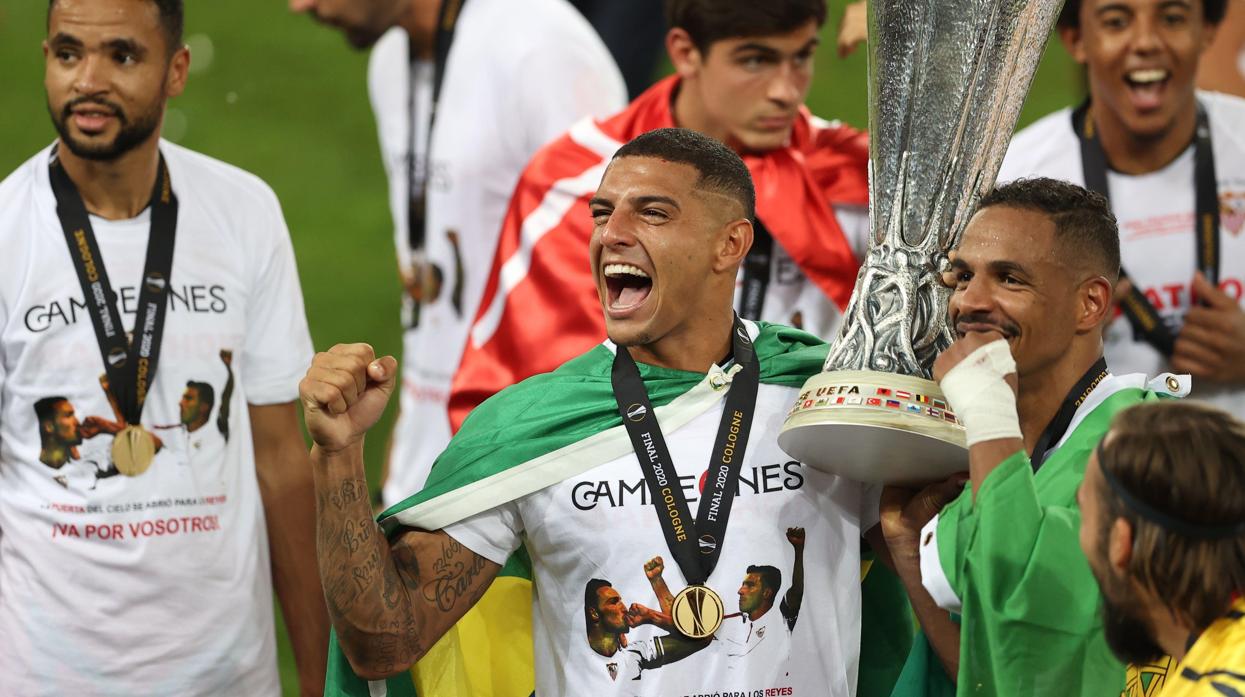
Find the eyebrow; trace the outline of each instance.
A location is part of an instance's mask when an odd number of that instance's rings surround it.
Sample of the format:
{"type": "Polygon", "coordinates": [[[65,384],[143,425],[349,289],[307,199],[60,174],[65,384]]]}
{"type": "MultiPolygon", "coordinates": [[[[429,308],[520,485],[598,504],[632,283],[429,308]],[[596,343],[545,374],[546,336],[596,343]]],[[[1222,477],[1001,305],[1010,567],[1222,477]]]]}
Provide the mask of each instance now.
{"type": "Polygon", "coordinates": [[[122,51],[132,53],[140,57],[146,55],[146,49],[135,40],[130,38],[115,38],[104,43],[105,47],[110,48],[116,51],[122,51]]]}
{"type": "Polygon", "coordinates": [[[49,42],[50,45],[61,46],[69,46],[80,47],[84,45],[82,41],[76,37],[62,32],[60,32],[53,37],[49,42]]]}
{"type": "Polygon", "coordinates": [[[682,210],[677,201],[671,197],[659,195],[646,195],[634,197],[629,201],[637,208],[650,204],[656,203],[665,204],[670,206],[677,210],[682,210]]]}
{"type": "MultiPolygon", "coordinates": [[[[139,42],[132,38],[122,37],[109,40],[103,43],[104,47],[112,50],[132,53],[140,57],[145,56],[147,51],[139,42]]],[[[49,46],[60,47],[74,47],[81,48],[85,46],[82,40],[72,35],[60,32],[49,41],[49,46]]]]}
{"type": "MultiPolygon", "coordinates": [[[[782,52],[771,46],[756,42],[747,42],[736,47],[732,52],[733,56],[750,51],[756,51],[764,54],[768,56],[781,56],[782,52]]],[[[813,37],[793,53],[797,54],[819,45],[820,41],[819,37],[813,37]]]]}
{"type": "MultiPolygon", "coordinates": [[[[1005,260],[989,261],[985,265],[986,270],[995,274],[1004,273],[1010,273],[1025,276],[1029,275],[1028,270],[1022,265],[1016,262],[1005,260]]],[[[971,265],[958,256],[950,261],[951,268],[957,270],[969,270],[971,265]]]]}

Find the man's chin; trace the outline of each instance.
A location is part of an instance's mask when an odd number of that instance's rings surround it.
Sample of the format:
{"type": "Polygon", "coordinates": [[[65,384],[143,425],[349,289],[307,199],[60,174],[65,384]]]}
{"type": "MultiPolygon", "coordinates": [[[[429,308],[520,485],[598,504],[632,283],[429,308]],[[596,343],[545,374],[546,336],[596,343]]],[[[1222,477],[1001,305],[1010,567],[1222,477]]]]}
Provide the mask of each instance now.
{"type": "Polygon", "coordinates": [[[348,29],[343,31],[347,42],[353,49],[363,51],[372,48],[382,35],[368,30],[348,29]]]}
{"type": "Polygon", "coordinates": [[[1108,597],[1102,593],[1104,635],[1109,648],[1123,663],[1144,664],[1160,659],[1166,654],[1151,637],[1149,624],[1144,618],[1134,615],[1126,603],[1116,603],[1108,597]]]}

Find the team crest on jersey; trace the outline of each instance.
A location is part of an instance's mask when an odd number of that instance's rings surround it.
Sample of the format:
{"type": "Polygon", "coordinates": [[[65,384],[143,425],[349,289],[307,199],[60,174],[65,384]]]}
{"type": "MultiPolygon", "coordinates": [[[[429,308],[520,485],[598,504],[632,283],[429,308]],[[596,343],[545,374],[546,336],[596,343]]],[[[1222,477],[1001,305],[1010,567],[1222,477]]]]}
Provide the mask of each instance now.
{"type": "Polygon", "coordinates": [[[616,680],[618,673],[618,662],[611,662],[606,664],[606,667],[611,679],[612,680],[616,680]]]}
{"type": "Polygon", "coordinates": [[[1222,227],[1234,236],[1239,236],[1245,226],[1245,190],[1223,192],[1220,196],[1220,217],[1222,227]]]}
{"type": "Polygon", "coordinates": [[[756,630],[756,635],[757,639],[762,639],[766,631],[766,627],[761,627],[756,630]]]}

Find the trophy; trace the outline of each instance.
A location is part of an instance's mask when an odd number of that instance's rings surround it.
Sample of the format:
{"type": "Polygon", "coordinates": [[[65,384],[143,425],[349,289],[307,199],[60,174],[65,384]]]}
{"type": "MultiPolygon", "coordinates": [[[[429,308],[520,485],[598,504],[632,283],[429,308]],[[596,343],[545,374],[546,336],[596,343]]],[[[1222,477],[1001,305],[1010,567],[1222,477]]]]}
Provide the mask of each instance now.
{"type": "Polygon", "coordinates": [[[815,467],[868,483],[916,484],[935,480],[968,468],[964,429],[931,377],[934,358],[954,340],[946,312],[950,291],[940,277],[948,269],[947,253],[956,246],[980,198],[992,187],[1039,60],[1063,0],[869,0],[870,242],[842,325],[821,374],[807,380],[785,423],[778,442],[789,455],[815,467]]]}

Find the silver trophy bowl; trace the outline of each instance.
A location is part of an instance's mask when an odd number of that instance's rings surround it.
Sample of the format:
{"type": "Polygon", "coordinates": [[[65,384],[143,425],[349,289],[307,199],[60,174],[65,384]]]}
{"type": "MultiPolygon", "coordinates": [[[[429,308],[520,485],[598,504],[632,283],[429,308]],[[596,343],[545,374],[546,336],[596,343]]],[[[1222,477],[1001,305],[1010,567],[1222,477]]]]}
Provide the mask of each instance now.
{"type": "Polygon", "coordinates": [[[1062,0],[869,0],[870,245],[842,325],[821,374],[809,379],[786,420],[778,442],[788,454],[814,467],[857,480],[874,483],[919,484],[968,469],[964,430],[931,377],[934,358],[954,340],[946,312],[950,289],[941,282],[949,251],[957,245],[979,199],[991,189],[1062,0]]]}

